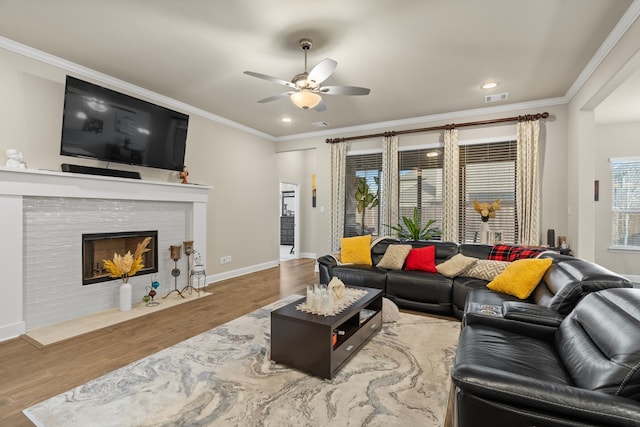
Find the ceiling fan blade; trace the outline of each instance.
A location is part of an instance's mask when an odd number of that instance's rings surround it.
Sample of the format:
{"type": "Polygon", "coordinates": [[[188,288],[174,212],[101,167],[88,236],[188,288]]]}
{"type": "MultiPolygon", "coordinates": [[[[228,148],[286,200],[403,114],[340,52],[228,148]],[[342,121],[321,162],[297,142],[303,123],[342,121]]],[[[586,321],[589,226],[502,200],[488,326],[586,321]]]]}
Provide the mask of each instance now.
{"type": "Polygon", "coordinates": [[[319,104],[315,107],[314,108],[315,111],[320,112],[325,111],[326,109],[326,105],[322,99],[319,104]]]}
{"type": "Polygon", "coordinates": [[[290,92],[285,92],[259,100],[258,103],[265,103],[277,100],[283,98],[288,97],[292,94],[296,92],[294,91],[288,91],[290,92]]]}
{"type": "Polygon", "coordinates": [[[309,72],[307,80],[313,81],[318,84],[322,83],[325,80],[331,75],[337,66],[337,62],[329,58],[325,58],[319,63],[309,72]]]}
{"type": "Polygon", "coordinates": [[[319,91],[320,93],[330,95],[367,95],[370,93],[370,89],[368,88],[349,86],[326,86],[320,88],[319,91]]]}
{"type": "Polygon", "coordinates": [[[263,74],[250,71],[244,71],[244,74],[262,79],[276,83],[282,85],[292,88],[296,88],[294,84],[290,82],[274,77],[263,74]]]}

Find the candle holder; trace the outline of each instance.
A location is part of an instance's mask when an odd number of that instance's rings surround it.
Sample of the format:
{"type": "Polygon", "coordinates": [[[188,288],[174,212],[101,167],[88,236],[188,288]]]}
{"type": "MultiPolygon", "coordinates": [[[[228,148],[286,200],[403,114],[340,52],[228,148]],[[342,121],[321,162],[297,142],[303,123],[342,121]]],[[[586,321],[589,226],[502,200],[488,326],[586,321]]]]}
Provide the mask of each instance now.
{"type": "Polygon", "coordinates": [[[181,292],[185,292],[188,288],[190,295],[195,289],[191,284],[191,267],[190,256],[194,253],[193,246],[193,241],[183,241],[184,248],[184,252],[187,257],[187,268],[186,281],[186,285],[181,292]]]}
{"type": "Polygon", "coordinates": [[[180,260],[181,256],[181,251],[182,245],[171,245],[169,249],[171,258],[174,262],[174,267],[171,271],[171,274],[174,278],[174,290],[172,290],[163,297],[163,299],[167,297],[174,292],[178,293],[182,298],[185,298],[180,290],[178,290],[177,283],[177,278],[180,276],[181,272],[177,265],[178,260],[180,260]]]}
{"type": "Polygon", "coordinates": [[[190,277],[190,285],[195,277],[198,286],[199,287],[195,288],[199,297],[200,293],[200,290],[206,286],[206,274],[205,267],[202,263],[201,254],[196,250],[193,251],[194,259],[194,264],[191,270],[190,277]],[[204,280],[202,286],[200,284],[200,279],[204,280]]]}

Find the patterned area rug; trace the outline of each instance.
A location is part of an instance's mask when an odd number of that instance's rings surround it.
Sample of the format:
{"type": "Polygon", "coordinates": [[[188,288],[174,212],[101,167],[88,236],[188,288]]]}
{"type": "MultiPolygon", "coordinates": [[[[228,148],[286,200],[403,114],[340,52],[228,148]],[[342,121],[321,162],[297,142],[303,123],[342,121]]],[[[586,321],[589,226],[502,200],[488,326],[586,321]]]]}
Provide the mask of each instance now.
{"type": "Polygon", "coordinates": [[[407,425],[441,426],[445,419],[449,385],[449,372],[455,352],[460,326],[459,322],[401,313],[399,322],[386,324],[342,369],[332,381],[316,378],[273,362],[269,359],[270,312],[300,297],[290,296],[282,300],[161,351],[24,410],[25,415],[38,426],[244,426],[320,426],[333,425],[374,426],[407,425]]]}

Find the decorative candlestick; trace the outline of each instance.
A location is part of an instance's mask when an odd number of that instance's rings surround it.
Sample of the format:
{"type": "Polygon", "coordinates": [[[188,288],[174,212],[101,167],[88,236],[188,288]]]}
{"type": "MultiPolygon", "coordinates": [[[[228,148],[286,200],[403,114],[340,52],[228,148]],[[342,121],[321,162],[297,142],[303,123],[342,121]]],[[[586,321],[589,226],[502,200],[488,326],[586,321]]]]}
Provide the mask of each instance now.
{"type": "Polygon", "coordinates": [[[174,278],[174,290],[171,290],[168,294],[163,297],[163,299],[169,296],[171,293],[176,292],[182,297],[184,298],[181,291],[177,288],[177,279],[180,274],[180,270],[177,266],[177,262],[181,257],[180,253],[182,245],[171,245],[169,249],[171,257],[174,262],[174,267],[171,271],[171,274],[174,278]]]}
{"type": "Polygon", "coordinates": [[[187,278],[186,286],[182,289],[182,293],[183,292],[188,289],[190,295],[195,288],[191,285],[190,257],[194,251],[193,248],[193,241],[183,241],[184,248],[184,252],[187,257],[187,271],[186,280],[187,278]]]}

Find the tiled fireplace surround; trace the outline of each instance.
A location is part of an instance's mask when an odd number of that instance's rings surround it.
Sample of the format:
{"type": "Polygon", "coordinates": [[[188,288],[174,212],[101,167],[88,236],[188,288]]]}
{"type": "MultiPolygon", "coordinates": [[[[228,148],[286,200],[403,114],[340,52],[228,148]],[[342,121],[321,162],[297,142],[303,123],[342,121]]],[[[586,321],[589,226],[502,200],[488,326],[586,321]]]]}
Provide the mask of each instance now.
{"type": "MultiPolygon", "coordinates": [[[[174,287],[174,281],[170,274],[174,264],[169,255],[169,246],[193,239],[195,249],[206,259],[206,210],[209,187],[72,174],[57,172],[0,168],[0,233],[3,237],[0,246],[0,287],[2,294],[0,301],[0,341],[17,336],[29,330],[117,307],[119,282],[117,280],[82,286],[82,234],[144,230],[158,230],[158,269],[157,278],[160,283],[159,294],[164,295],[174,287]]],[[[140,301],[151,281],[150,274],[131,278],[134,303],[140,301]]],[[[180,288],[186,284],[186,259],[183,255],[177,266],[184,272],[177,281],[180,288]]]]}

